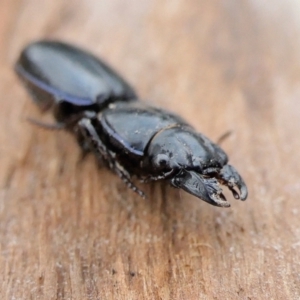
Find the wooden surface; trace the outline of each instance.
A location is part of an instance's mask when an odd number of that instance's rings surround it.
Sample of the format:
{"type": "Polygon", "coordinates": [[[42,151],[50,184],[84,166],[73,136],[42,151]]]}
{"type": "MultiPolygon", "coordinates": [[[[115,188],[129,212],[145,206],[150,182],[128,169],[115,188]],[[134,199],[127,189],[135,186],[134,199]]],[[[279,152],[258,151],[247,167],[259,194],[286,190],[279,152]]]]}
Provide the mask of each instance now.
{"type": "Polygon", "coordinates": [[[218,0],[177,0],[173,1],[123,0],[104,1],[82,0],[71,1],[1,0],[0,19],[0,123],[0,299],[300,299],[300,79],[300,6],[298,0],[218,0]],[[70,136],[64,132],[51,132],[32,126],[26,122],[26,116],[43,119],[13,73],[13,65],[21,48],[30,41],[44,37],[65,40],[86,48],[105,59],[132,83],[142,98],[179,113],[201,131],[214,140],[228,130],[235,132],[222,145],[229,155],[232,163],[242,174],[249,187],[249,198],[245,203],[230,199],[232,207],[228,209],[215,208],[184,193],[159,184],[141,186],[148,196],[146,202],[126,188],[116,176],[103,169],[98,170],[92,156],[80,164],[78,147],[70,136]]]}

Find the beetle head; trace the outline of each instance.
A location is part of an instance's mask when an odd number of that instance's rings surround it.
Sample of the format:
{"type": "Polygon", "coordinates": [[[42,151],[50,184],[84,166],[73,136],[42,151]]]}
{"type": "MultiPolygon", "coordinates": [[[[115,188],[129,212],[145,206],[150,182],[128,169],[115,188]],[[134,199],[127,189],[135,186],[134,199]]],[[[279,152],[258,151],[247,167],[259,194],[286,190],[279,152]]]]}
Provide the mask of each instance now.
{"type": "Polygon", "coordinates": [[[247,188],[242,178],[232,166],[227,164],[227,156],[219,147],[208,140],[205,136],[199,135],[195,135],[190,131],[186,131],[181,128],[174,127],[162,131],[156,134],[148,146],[146,158],[142,165],[148,170],[157,175],[157,178],[164,178],[168,180],[173,187],[180,188],[214,206],[226,207],[230,206],[222,192],[221,184],[226,185],[231,191],[236,199],[246,200],[247,196],[247,188]],[[239,194],[235,189],[239,189],[239,194]]]}
{"type": "Polygon", "coordinates": [[[174,126],[160,131],[155,135],[147,147],[146,154],[147,152],[146,159],[144,166],[146,165],[150,167],[151,171],[174,170],[184,169],[193,170],[200,173],[207,168],[216,168],[221,169],[223,165],[227,163],[227,156],[222,149],[203,135],[195,132],[192,128],[185,126],[174,126]]]}
{"type": "Polygon", "coordinates": [[[192,165],[192,150],[185,146],[179,136],[181,132],[179,128],[171,128],[158,132],[154,137],[149,144],[147,148],[147,154],[144,162],[143,163],[144,166],[156,174],[162,175],[171,171],[177,171],[181,169],[192,165]]]}

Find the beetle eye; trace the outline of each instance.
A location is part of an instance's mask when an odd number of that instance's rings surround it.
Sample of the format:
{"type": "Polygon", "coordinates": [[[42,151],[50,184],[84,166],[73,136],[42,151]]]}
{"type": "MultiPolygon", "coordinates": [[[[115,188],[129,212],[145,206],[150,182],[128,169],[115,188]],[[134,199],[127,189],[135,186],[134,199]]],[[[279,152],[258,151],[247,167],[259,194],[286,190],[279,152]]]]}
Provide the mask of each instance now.
{"type": "Polygon", "coordinates": [[[154,159],[154,165],[158,168],[162,168],[167,167],[167,166],[169,162],[169,157],[165,154],[158,154],[154,159]]]}

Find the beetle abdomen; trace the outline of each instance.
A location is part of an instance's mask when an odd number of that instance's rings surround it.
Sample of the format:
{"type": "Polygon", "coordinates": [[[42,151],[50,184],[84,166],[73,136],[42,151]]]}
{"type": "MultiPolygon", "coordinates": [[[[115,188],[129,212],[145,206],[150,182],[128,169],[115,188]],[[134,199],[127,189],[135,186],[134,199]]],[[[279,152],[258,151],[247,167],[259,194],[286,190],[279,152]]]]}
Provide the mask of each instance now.
{"type": "Polygon", "coordinates": [[[38,103],[42,108],[49,105],[51,101],[65,101],[75,105],[88,106],[97,103],[101,108],[112,101],[112,99],[118,99],[118,101],[128,101],[136,99],[136,95],[132,88],[118,75],[114,71],[101,61],[90,54],[73,46],[58,42],[41,41],[31,44],[24,49],[16,65],[16,70],[20,76],[34,95],[38,103]]]}

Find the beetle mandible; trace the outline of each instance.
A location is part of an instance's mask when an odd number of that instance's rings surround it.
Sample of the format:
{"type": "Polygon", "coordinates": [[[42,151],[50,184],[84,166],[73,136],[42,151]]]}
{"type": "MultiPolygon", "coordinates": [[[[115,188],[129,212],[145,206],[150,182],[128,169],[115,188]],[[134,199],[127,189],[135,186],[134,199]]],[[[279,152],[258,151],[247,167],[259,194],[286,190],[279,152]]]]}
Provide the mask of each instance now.
{"type": "Polygon", "coordinates": [[[243,200],[247,199],[247,188],[243,180],[234,167],[228,164],[228,158],[226,154],[221,148],[191,126],[180,117],[163,109],[156,108],[140,101],[131,86],[106,64],[91,54],[71,45],[55,41],[38,41],[28,45],[22,52],[16,64],[15,70],[41,111],[51,111],[57,122],[56,127],[65,129],[74,134],[79,144],[84,151],[91,151],[113,171],[132,189],[144,198],[144,193],[134,185],[131,179],[134,175],[143,182],[162,180],[169,182],[173,187],[181,189],[215,206],[226,207],[231,206],[222,193],[221,184],[226,186],[232,191],[234,198],[243,200]]]}

